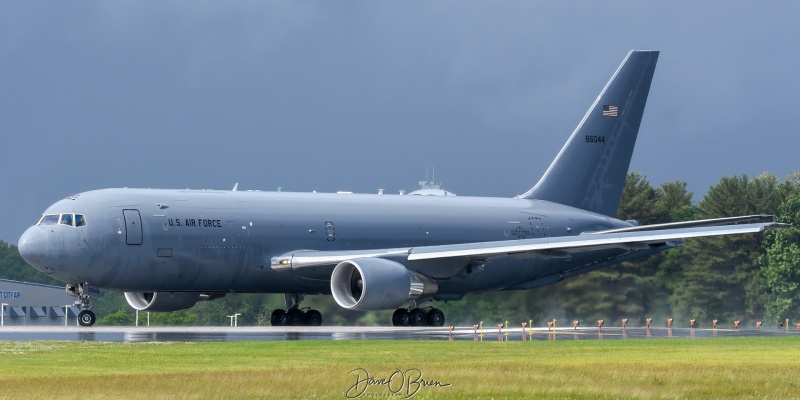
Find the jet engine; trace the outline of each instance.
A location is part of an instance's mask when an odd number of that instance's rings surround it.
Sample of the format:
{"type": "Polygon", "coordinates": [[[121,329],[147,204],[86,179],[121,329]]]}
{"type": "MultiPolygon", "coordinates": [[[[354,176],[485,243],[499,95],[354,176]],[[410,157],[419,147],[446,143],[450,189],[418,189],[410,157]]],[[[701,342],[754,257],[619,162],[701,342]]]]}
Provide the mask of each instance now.
{"type": "Polygon", "coordinates": [[[166,312],[185,310],[191,308],[200,300],[202,295],[198,293],[172,292],[125,292],[125,297],[130,306],[139,311],[166,312]]]}
{"type": "Polygon", "coordinates": [[[410,301],[415,300],[424,295],[431,295],[437,292],[438,286],[435,281],[418,273],[410,271],[400,263],[382,258],[361,258],[341,262],[334,268],[331,278],[331,291],[336,302],[343,308],[362,311],[383,310],[397,308],[410,301]]]}

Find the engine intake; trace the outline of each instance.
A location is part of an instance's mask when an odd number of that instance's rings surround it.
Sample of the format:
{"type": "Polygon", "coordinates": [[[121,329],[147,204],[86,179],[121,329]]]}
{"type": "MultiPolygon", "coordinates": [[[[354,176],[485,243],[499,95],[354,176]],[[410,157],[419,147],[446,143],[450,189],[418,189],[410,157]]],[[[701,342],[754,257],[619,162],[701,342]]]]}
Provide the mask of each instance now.
{"type": "Polygon", "coordinates": [[[362,311],[384,310],[397,308],[410,301],[415,300],[424,295],[431,295],[437,292],[438,286],[435,281],[418,273],[410,271],[400,263],[380,258],[362,258],[341,262],[334,268],[331,278],[331,291],[336,302],[343,308],[362,311]]]}
{"type": "Polygon", "coordinates": [[[166,312],[179,311],[188,309],[194,306],[201,298],[201,293],[169,292],[125,292],[125,297],[130,306],[139,311],[166,312]]]}

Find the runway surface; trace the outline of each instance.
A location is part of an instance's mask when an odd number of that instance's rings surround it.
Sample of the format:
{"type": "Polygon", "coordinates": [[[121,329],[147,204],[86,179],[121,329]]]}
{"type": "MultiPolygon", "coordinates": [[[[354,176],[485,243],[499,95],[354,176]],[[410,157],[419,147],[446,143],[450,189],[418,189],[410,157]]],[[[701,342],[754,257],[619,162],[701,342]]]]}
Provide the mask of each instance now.
{"type": "Polygon", "coordinates": [[[604,340],[624,340],[658,338],[763,337],[800,336],[800,330],[795,327],[788,329],[767,328],[755,329],[730,329],[648,328],[640,327],[623,329],[618,327],[602,328],[571,328],[551,330],[547,328],[512,328],[499,330],[495,327],[490,329],[484,326],[482,332],[471,327],[455,327],[452,332],[448,328],[350,327],[323,326],[319,327],[90,327],[48,327],[6,326],[0,328],[0,340],[100,341],[117,342],[223,342],[249,340],[257,341],[308,340],[454,340],[489,341],[604,340]]]}

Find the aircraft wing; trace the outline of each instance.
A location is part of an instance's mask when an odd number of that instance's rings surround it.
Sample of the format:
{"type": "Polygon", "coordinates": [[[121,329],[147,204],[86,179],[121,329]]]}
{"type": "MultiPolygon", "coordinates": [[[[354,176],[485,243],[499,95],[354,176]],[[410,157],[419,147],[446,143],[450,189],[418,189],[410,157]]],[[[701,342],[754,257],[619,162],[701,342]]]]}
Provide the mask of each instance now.
{"type": "MultiPolygon", "coordinates": [[[[514,255],[535,257],[546,251],[568,254],[572,252],[611,249],[636,250],[655,245],[679,241],[688,238],[762,232],[768,229],[788,226],[788,224],[769,222],[714,226],[695,226],[680,228],[669,228],[670,224],[662,224],[667,229],[639,230],[612,230],[580,235],[530,239],[495,241],[431,246],[353,251],[324,251],[300,250],[288,253],[272,259],[272,268],[278,270],[330,265],[356,258],[393,258],[411,261],[454,258],[487,259],[514,255]]],[[[721,223],[722,219],[715,220],[691,221],[697,223],[721,223]]]]}
{"type": "Polygon", "coordinates": [[[681,240],[687,238],[761,232],[770,228],[781,227],[787,225],[778,223],[753,223],[747,224],[655,230],[611,233],[596,233],[573,236],[491,242],[460,244],[412,248],[407,258],[410,261],[454,257],[487,258],[548,250],[557,250],[565,252],[610,249],[637,249],[647,245],[659,244],[681,240]]]}

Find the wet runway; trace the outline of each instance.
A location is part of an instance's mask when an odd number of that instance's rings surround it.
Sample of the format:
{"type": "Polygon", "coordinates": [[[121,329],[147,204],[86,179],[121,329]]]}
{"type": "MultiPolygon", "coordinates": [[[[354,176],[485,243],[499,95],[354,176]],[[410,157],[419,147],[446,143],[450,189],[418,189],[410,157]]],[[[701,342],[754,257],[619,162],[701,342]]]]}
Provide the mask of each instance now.
{"type": "Polygon", "coordinates": [[[0,340],[100,341],[113,342],[224,342],[250,340],[256,341],[311,340],[444,340],[505,341],[590,340],[626,340],[656,338],[764,337],[800,336],[800,329],[794,328],[729,329],[647,328],[642,327],[628,328],[571,328],[551,330],[547,328],[517,328],[501,329],[484,327],[482,332],[471,327],[456,327],[451,331],[447,328],[354,327],[173,327],[32,327],[5,326],[0,328],[0,340]]]}

